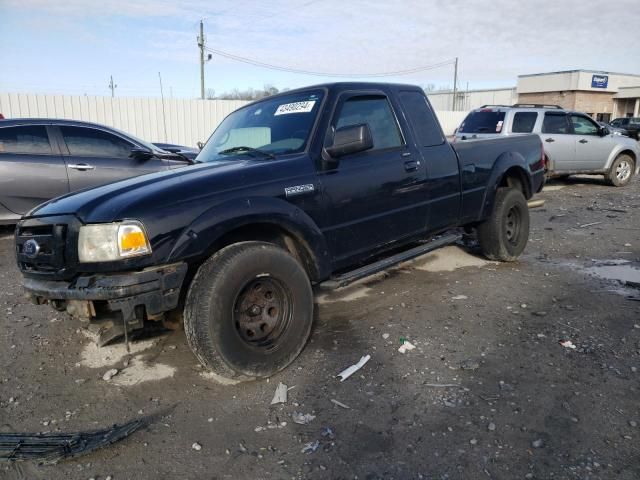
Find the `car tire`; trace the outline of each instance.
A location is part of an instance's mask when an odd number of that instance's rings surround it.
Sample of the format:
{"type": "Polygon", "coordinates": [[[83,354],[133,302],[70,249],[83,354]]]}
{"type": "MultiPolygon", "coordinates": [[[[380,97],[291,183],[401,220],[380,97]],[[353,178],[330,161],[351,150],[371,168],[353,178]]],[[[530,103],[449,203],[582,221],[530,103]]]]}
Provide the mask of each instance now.
{"type": "Polygon", "coordinates": [[[528,241],[530,220],[527,202],[521,191],[514,188],[499,188],[496,194],[493,210],[489,218],[478,226],[478,240],[482,252],[488,259],[509,262],[517,260],[520,255],[524,250],[528,241]]]}
{"type": "Polygon", "coordinates": [[[186,298],[184,314],[184,326],[188,344],[202,364],[216,375],[231,380],[242,381],[268,377],[287,367],[301,352],[309,337],[313,321],[314,300],[310,281],[304,269],[296,259],[285,250],[273,244],[260,242],[241,242],[221,249],[201,265],[190,286],[186,298]]]}
{"type": "Polygon", "coordinates": [[[635,163],[632,157],[627,154],[620,154],[613,162],[609,171],[605,177],[608,184],[618,187],[626,186],[631,180],[634,174],[635,168],[635,163]]]}

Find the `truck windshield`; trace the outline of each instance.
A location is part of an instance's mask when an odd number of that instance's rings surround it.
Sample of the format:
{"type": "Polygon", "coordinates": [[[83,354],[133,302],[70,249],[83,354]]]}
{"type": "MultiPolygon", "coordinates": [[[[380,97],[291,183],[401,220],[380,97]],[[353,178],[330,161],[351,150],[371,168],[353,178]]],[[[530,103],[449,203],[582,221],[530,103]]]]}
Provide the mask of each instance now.
{"type": "Polygon", "coordinates": [[[221,123],[211,136],[197,157],[196,162],[206,162],[227,161],[231,159],[249,156],[259,158],[272,158],[279,154],[300,152],[305,148],[324,94],[323,90],[312,90],[304,92],[279,96],[275,98],[263,100],[233,112],[221,123]]]}
{"type": "Polygon", "coordinates": [[[500,133],[503,126],[505,116],[505,112],[489,110],[488,111],[483,110],[479,111],[471,112],[460,126],[458,131],[461,133],[474,133],[478,134],[485,133],[500,133]]]}

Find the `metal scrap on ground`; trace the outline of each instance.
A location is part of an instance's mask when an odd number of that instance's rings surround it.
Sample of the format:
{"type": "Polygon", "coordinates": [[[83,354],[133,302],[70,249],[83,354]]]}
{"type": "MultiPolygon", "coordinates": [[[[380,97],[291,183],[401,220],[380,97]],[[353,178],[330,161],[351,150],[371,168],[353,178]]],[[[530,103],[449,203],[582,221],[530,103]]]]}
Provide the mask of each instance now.
{"type": "Polygon", "coordinates": [[[146,426],[149,422],[149,418],[142,418],[120,425],[115,425],[111,428],[91,432],[26,434],[22,433],[0,433],[0,461],[13,461],[36,460],[46,464],[56,463],[62,459],[86,454],[100,448],[110,445],[127,437],[142,427],[146,426]]]}
{"type": "Polygon", "coordinates": [[[287,385],[286,385],[281,382],[280,382],[277,387],[272,400],[270,405],[272,405],[280,403],[287,403],[287,394],[288,390],[287,385]]]}

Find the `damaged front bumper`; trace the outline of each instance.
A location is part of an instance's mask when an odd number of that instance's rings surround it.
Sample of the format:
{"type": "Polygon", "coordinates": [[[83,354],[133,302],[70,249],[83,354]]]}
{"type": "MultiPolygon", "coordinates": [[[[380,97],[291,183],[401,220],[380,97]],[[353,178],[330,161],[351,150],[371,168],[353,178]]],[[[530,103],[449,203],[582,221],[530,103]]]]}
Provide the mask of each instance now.
{"type": "Polygon", "coordinates": [[[121,327],[122,333],[141,328],[145,319],[157,320],[162,318],[164,313],[174,309],[178,306],[181,288],[188,268],[186,263],[177,263],[133,272],[105,274],[82,275],[71,281],[63,281],[45,280],[25,277],[23,281],[24,288],[35,303],[40,304],[49,303],[58,310],[65,310],[71,315],[85,320],[110,321],[114,326],[121,327]]]}

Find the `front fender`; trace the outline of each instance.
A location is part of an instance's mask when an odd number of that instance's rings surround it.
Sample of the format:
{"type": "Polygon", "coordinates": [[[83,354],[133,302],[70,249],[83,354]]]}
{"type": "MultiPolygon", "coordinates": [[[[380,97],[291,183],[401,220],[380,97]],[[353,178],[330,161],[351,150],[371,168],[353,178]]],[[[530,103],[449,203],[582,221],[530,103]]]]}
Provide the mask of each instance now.
{"type": "Polygon", "coordinates": [[[494,164],[484,195],[479,221],[489,217],[493,209],[496,194],[504,176],[510,170],[518,173],[522,182],[526,182],[523,186],[525,189],[525,197],[529,197],[534,191],[532,178],[529,167],[525,159],[520,153],[514,152],[505,152],[500,155],[494,164]]]}
{"type": "Polygon", "coordinates": [[[616,144],[609,156],[605,165],[604,170],[607,171],[609,170],[613,162],[618,156],[618,155],[624,151],[631,151],[634,155],[637,163],[639,157],[638,152],[640,150],[636,144],[637,142],[634,141],[634,144],[619,144],[621,143],[616,144]]]}
{"type": "Polygon", "coordinates": [[[208,254],[213,246],[221,237],[235,229],[252,224],[269,224],[283,229],[305,243],[313,258],[319,278],[329,277],[331,269],[329,253],[324,236],[311,217],[299,208],[281,199],[272,197],[255,197],[253,198],[235,199],[215,206],[207,210],[194,220],[189,226],[184,229],[169,255],[169,262],[179,259],[184,259],[202,257],[208,254]]]}

